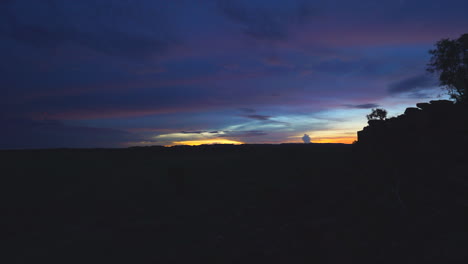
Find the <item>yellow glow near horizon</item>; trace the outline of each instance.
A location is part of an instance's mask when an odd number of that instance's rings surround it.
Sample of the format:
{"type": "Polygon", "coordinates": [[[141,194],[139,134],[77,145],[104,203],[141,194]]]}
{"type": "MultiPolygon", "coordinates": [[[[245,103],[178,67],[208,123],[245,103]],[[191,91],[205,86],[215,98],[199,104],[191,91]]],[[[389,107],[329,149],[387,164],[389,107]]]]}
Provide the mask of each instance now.
{"type": "Polygon", "coordinates": [[[169,146],[180,145],[197,146],[207,144],[229,144],[240,145],[245,143],[243,142],[237,141],[221,138],[216,138],[212,139],[193,140],[183,141],[179,141],[173,142],[173,144],[169,146]]]}
{"type": "Polygon", "coordinates": [[[316,138],[312,140],[312,143],[337,143],[352,144],[358,138],[354,137],[335,137],[331,138],[316,138]]]}

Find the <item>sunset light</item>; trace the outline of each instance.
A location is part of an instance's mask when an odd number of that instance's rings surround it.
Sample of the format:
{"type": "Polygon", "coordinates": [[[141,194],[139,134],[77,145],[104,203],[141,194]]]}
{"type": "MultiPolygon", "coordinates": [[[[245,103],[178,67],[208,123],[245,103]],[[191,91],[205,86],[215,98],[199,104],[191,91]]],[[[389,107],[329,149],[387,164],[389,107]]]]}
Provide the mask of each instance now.
{"type": "Polygon", "coordinates": [[[343,137],[339,138],[319,138],[314,140],[313,143],[335,143],[352,144],[357,138],[355,137],[343,137]]]}
{"type": "Polygon", "coordinates": [[[183,141],[173,142],[173,145],[182,145],[195,146],[213,144],[229,144],[240,145],[245,143],[237,141],[226,139],[219,138],[217,139],[211,139],[199,140],[195,140],[183,141]]]}
{"type": "Polygon", "coordinates": [[[1,71],[5,77],[0,80],[1,125],[9,129],[0,129],[0,148],[77,148],[219,144],[264,144],[303,143],[302,136],[308,133],[312,143],[353,143],[357,132],[367,125],[366,115],[375,107],[385,108],[390,116],[401,115],[406,108],[421,101],[440,97],[441,91],[435,76],[427,73],[428,51],[440,38],[455,38],[466,31],[468,21],[466,0],[451,0],[449,5],[440,0],[421,1],[424,5],[408,1],[368,1],[331,1],[276,0],[168,1],[113,1],[107,5],[95,0],[66,1],[0,0],[1,71]]]}
{"type": "Polygon", "coordinates": [[[344,263],[468,263],[468,216],[468,166],[468,0],[200,0],[0,0],[0,129],[1,193],[8,208],[2,216],[7,248],[4,263],[68,262],[145,263],[344,263]]]}

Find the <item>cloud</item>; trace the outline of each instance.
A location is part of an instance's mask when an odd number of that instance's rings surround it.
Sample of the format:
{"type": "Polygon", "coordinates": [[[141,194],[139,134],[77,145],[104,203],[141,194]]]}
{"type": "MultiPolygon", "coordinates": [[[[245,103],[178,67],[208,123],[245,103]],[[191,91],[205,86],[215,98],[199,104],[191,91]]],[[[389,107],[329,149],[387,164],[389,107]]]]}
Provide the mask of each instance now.
{"type": "Polygon", "coordinates": [[[346,107],[360,109],[367,109],[376,108],[380,106],[377,104],[371,103],[367,103],[365,104],[351,105],[349,104],[345,105],[346,107]]]}
{"type": "Polygon", "coordinates": [[[261,125],[256,122],[258,124],[254,125],[257,127],[264,126],[279,126],[277,125],[284,126],[290,126],[290,123],[282,121],[280,121],[272,119],[274,117],[272,116],[256,114],[250,114],[248,115],[240,115],[243,117],[255,120],[260,121],[261,125]]]}
{"type": "Polygon", "coordinates": [[[294,65],[285,61],[278,56],[274,55],[272,55],[264,58],[263,61],[264,64],[270,66],[279,67],[294,68],[294,65]]]}
{"type": "Polygon", "coordinates": [[[77,126],[70,126],[57,121],[52,120],[38,121],[26,119],[0,119],[2,129],[0,131],[0,149],[43,148],[78,148],[101,147],[118,147],[128,141],[140,140],[134,134],[114,129],[77,126]]]}
{"type": "Polygon", "coordinates": [[[304,135],[302,138],[303,142],[306,143],[311,143],[311,139],[309,135],[305,134],[304,135]]]}
{"type": "Polygon", "coordinates": [[[256,111],[255,109],[249,108],[239,108],[240,111],[247,113],[255,113],[256,111]]]}
{"type": "Polygon", "coordinates": [[[210,133],[212,132],[200,131],[182,131],[179,133],[186,134],[199,134],[206,133],[210,133]]]}
{"type": "Polygon", "coordinates": [[[144,8],[137,4],[121,1],[113,1],[111,6],[104,2],[88,0],[70,3],[55,0],[47,1],[13,1],[6,4],[0,12],[0,35],[37,47],[48,48],[52,51],[58,47],[71,44],[82,46],[109,55],[137,58],[142,58],[164,52],[179,42],[172,33],[169,25],[165,19],[162,10],[148,6],[144,8]]]}
{"type": "Polygon", "coordinates": [[[256,114],[253,114],[249,115],[245,115],[243,116],[251,119],[259,120],[263,121],[270,120],[271,116],[263,115],[256,114]]]}
{"type": "Polygon", "coordinates": [[[228,137],[239,138],[252,137],[265,136],[269,134],[265,132],[257,130],[253,130],[251,131],[224,131],[224,134],[220,136],[223,137],[228,137]]]}
{"type": "Polygon", "coordinates": [[[223,132],[221,131],[182,131],[179,133],[186,134],[193,134],[198,135],[215,134],[219,134],[223,132]]]}
{"type": "Polygon", "coordinates": [[[171,137],[178,138],[180,137],[185,138],[190,137],[199,139],[200,138],[224,137],[233,137],[237,138],[246,137],[261,136],[266,135],[268,134],[263,131],[255,130],[245,131],[241,131],[243,130],[237,131],[222,130],[218,131],[183,131],[179,133],[172,133],[164,135],[160,135],[157,137],[171,137]]]}
{"type": "Polygon", "coordinates": [[[337,58],[327,60],[323,61],[316,65],[314,70],[320,72],[333,73],[346,74],[344,73],[354,72],[358,70],[360,70],[362,64],[367,62],[356,60],[345,60],[337,58]]]}
{"type": "Polygon", "coordinates": [[[285,40],[289,34],[289,27],[293,25],[303,24],[309,20],[314,13],[313,9],[309,4],[304,1],[292,1],[291,6],[275,6],[271,1],[267,4],[263,3],[256,5],[251,2],[240,3],[239,1],[232,1],[227,0],[223,1],[219,1],[219,7],[223,14],[230,20],[241,25],[244,34],[256,39],[263,40],[285,40]]]}
{"type": "Polygon", "coordinates": [[[410,92],[414,92],[431,89],[438,85],[435,79],[430,76],[426,75],[422,74],[424,75],[419,75],[404,79],[389,85],[388,90],[390,94],[396,94],[410,92]]]}

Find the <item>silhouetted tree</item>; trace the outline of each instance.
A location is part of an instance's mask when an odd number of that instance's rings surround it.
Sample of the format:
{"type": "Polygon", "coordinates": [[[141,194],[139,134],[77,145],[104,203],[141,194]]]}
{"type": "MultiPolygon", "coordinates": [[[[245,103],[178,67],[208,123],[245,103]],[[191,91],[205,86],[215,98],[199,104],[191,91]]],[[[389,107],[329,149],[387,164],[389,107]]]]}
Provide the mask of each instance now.
{"type": "Polygon", "coordinates": [[[442,39],[435,44],[436,49],[430,50],[429,52],[432,56],[427,68],[428,72],[439,74],[440,85],[445,86],[451,98],[456,100],[456,102],[467,102],[468,92],[468,34],[464,34],[457,39],[452,40],[450,39],[442,39]]]}
{"type": "Polygon", "coordinates": [[[372,111],[368,116],[367,114],[367,119],[370,120],[385,120],[387,115],[387,111],[385,109],[377,108],[376,109],[372,109],[372,111]]]}

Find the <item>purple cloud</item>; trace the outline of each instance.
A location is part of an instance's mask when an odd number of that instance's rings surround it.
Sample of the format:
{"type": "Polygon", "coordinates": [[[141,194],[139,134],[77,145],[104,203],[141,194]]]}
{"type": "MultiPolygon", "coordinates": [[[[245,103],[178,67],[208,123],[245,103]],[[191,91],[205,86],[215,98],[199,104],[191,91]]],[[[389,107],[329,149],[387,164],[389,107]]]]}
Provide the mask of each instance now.
{"type": "Polygon", "coordinates": [[[114,129],[86,127],[82,126],[72,126],[66,125],[61,122],[52,120],[38,121],[23,119],[1,119],[0,123],[3,127],[0,131],[0,149],[42,148],[74,148],[115,147],[122,147],[124,142],[138,140],[138,136],[130,133],[114,129]]]}
{"type": "Polygon", "coordinates": [[[270,120],[271,116],[263,115],[256,114],[250,114],[252,115],[247,115],[243,116],[251,119],[253,119],[263,121],[270,120]]]}
{"type": "Polygon", "coordinates": [[[426,74],[415,76],[414,76],[400,80],[389,85],[388,90],[391,94],[395,94],[399,93],[410,92],[421,91],[427,89],[433,88],[438,85],[436,80],[435,80],[433,76],[430,76],[426,74]]]}
{"type": "Polygon", "coordinates": [[[344,105],[350,108],[363,109],[367,109],[376,108],[380,106],[378,104],[370,103],[365,103],[367,104],[350,105],[344,105]]]}

